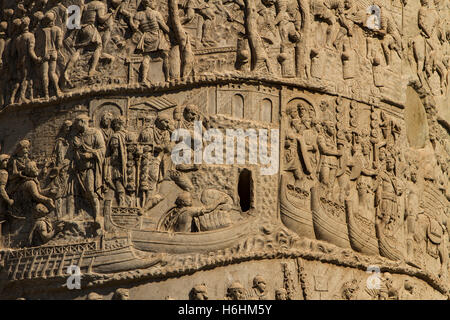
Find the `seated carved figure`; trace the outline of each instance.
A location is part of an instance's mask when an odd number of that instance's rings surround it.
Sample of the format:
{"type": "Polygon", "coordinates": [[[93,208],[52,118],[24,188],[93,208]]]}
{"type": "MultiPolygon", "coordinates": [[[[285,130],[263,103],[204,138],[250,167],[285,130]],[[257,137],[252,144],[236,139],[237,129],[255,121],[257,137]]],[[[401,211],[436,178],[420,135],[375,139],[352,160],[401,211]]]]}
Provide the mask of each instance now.
{"type": "Polygon", "coordinates": [[[39,170],[36,163],[32,161],[28,161],[26,165],[23,174],[22,182],[13,196],[15,201],[15,204],[13,210],[19,216],[28,216],[30,213],[35,208],[37,204],[41,204],[45,205],[49,209],[55,209],[54,201],[52,199],[45,196],[42,193],[39,182],[37,178],[39,174],[39,170]]]}
{"type": "Polygon", "coordinates": [[[176,207],[168,212],[163,220],[163,227],[167,230],[172,230],[172,229],[176,232],[191,232],[198,231],[199,228],[194,226],[194,218],[207,214],[215,210],[225,202],[222,201],[215,205],[206,207],[202,206],[193,206],[193,202],[192,195],[188,192],[184,192],[178,196],[176,202],[176,207]]]}
{"type": "Polygon", "coordinates": [[[37,246],[45,244],[51,240],[56,234],[59,230],[61,225],[59,225],[55,228],[52,223],[48,217],[49,211],[45,206],[41,204],[37,204],[34,209],[33,215],[35,220],[31,231],[29,237],[29,244],[32,246],[37,246]]]}

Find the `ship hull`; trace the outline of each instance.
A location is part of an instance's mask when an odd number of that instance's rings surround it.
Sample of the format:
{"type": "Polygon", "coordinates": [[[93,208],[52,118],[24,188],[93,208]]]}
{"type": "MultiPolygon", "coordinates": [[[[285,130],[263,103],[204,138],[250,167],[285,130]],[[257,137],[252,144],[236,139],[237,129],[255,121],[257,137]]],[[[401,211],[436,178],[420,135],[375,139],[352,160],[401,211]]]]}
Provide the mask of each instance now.
{"type": "MultiPolygon", "coordinates": [[[[282,176],[281,180],[280,205],[280,218],[285,226],[299,235],[308,238],[314,239],[315,237],[312,217],[312,213],[309,209],[310,205],[305,204],[304,201],[298,200],[291,196],[289,192],[286,180],[286,177],[282,176]]],[[[308,198],[308,203],[311,200],[308,198]]]]}
{"type": "Polygon", "coordinates": [[[348,233],[348,229],[343,208],[337,217],[321,203],[321,193],[322,191],[320,186],[315,186],[311,188],[311,193],[312,203],[311,201],[313,222],[316,239],[326,241],[343,248],[351,248],[348,233]]]}

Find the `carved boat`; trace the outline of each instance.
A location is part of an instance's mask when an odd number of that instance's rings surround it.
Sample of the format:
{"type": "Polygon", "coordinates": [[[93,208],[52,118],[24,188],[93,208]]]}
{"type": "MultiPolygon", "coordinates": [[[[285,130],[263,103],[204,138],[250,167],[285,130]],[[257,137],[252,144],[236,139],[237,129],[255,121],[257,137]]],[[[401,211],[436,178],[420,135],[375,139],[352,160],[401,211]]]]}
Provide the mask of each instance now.
{"type": "Polygon", "coordinates": [[[92,273],[110,273],[119,272],[137,269],[144,269],[156,265],[162,261],[163,256],[161,253],[157,255],[136,251],[128,238],[116,238],[110,241],[95,241],[82,243],[61,245],[46,246],[17,249],[9,249],[4,251],[4,269],[7,273],[8,280],[17,280],[43,278],[41,279],[63,276],[67,276],[67,268],[70,266],[76,266],[80,268],[81,274],[92,273]]]}
{"type": "Polygon", "coordinates": [[[309,238],[314,239],[315,237],[312,218],[312,214],[310,208],[310,195],[304,194],[305,199],[300,199],[296,196],[297,192],[288,186],[286,177],[283,175],[281,178],[280,207],[280,216],[281,220],[286,227],[300,235],[309,238]],[[304,203],[308,200],[309,205],[304,203]]]}
{"type": "Polygon", "coordinates": [[[211,231],[183,233],[177,233],[166,231],[148,230],[136,228],[127,228],[126,226],[120,225],[110,218],[109,210],[105,210],[105,223],[109,223],[115,228],[119,230],[126,231],[130,234],[130,238],[134,248],[147,252],[161,252],[178,254],[187,253],[204,253],[231,247],[246,237],[249,233],[256,220],[256,217],[251,216],[228,227],[211,231]]]}
{"type": "Polygon", "coordinates": [[[357,212],[353,210],[350,202],[346,200],[346,211],[347,221],[349,240],[352,248],[356,251],[364,254],[371,255],[379,255],[378,240],[376,236],[375,224],[367,219],[363,217],[357,212]]]}
{"type": "Polygon", "coordinates": [[[383,229],[380,223],[376,223],[376,234],[378,238],[379,248],[380,255],[387,258],[391,260],[403,260],[404,256],[398,245],[398,241],[384,234],[383,229]]]}
{"type": "Polygon", "coordinates": [[[345,208],[340,206],[337,204],[327,200],[324,193],[321,187],[317,185],[311,188],[311,204],[313,223],[316,239],[329,242],[343,248],[351,248],[348,233],[348,229],[346,221],[345,208]]]}

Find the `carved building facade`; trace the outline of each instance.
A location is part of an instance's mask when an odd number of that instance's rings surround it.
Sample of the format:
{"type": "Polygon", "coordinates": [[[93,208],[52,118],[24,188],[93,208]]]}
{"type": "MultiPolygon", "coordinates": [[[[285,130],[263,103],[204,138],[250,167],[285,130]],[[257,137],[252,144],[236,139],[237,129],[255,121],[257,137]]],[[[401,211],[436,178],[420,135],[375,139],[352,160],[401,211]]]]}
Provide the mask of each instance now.
{"type": "Polygon", "coordinates": [[[449,109],[450,21],[448,2],[435,0],[383,1],[349,0],[67,0],[63,1],[5,0],[0,7],[0,297],[6,299],[169,299],[288,300],[333,299],[346,300],[449,299],[449,205],[450,113],[449,109]],[[68,268],[82,273],[81,290],[67,290],[68,268]],[[188,148],[176,153],[182,141],[188,148]],[[175,162],[174,153],[187,161],[175,162]]]}

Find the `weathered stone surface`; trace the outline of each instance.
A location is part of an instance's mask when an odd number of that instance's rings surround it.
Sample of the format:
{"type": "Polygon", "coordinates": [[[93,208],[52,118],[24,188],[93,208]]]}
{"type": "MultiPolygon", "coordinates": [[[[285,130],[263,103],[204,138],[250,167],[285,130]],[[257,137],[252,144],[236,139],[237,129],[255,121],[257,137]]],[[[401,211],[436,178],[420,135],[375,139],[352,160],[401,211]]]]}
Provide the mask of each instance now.
{"type": "Polygon", "coordinates": [[[448,1],[378,1],[374,4],[361,0],[47,0],[4,0],[0,6],[0,299],[154,299],[297,300],[326,299],[349,300],[448,299],[450,295],[449,266],[449,172],[450,154],[449,131],[450,5],[448,1]],[[77,284],[79,273],[82,277],[79,290],[68,290],[77,284]]]}

